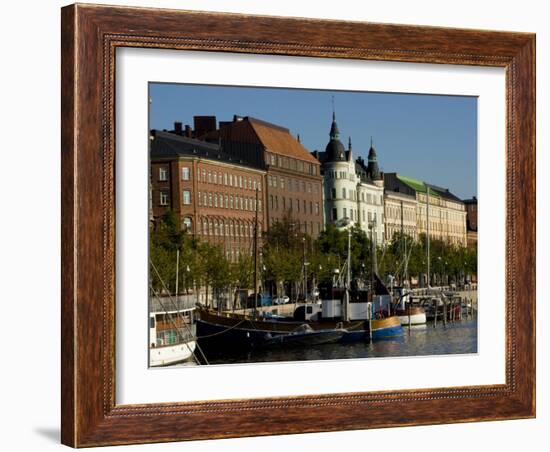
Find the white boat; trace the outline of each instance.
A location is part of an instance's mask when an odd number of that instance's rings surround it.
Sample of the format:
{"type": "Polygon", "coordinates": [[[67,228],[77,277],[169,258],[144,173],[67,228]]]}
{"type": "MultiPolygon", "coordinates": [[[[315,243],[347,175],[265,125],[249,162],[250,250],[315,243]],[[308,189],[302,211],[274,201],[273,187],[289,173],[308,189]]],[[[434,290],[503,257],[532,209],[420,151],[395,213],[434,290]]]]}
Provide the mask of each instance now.
{"type": "Polygon", "coordinates": [[[173,311],[163,311],[159,310],[150,312],[149,339],[149,366],[154,367],[167,366],[185,362],[194,359],[194,354],[196,347],[196,327],[194,319],[194,313],[195,307],[173,311]]]}
{"type": "MultiPolygon", "coordinates": [[[[400,318],[401,325],[408,326],[410,321],[410,325],[414,326],[417,325],[422,325],[426,324],[426,314],[424,310],[422,308],[422,312],[414,313],[412,313],[409,317],[408,313],[402,314],[404,315],[399,315],[399,320],[400,318]]],[[[414,312],[414,308],[413,307],[413,312],[414,312]]]]}

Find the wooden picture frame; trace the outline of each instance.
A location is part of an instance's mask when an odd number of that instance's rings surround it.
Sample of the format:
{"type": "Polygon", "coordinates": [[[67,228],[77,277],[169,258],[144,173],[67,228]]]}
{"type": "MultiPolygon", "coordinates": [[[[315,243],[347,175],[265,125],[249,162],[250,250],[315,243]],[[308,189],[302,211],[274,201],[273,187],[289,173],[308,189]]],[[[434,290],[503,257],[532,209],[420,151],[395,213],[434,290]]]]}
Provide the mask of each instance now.
{"type": "Polygon", "coordinates": [[[76,5],[62,8],[62,381],[62,443],[75,447],[327,431],[535,417],[535,38],[533,34],[228,14],[87,5],[76,5]],[[503,67],[506,71],[506,383],[501,385],[333,394],[307,396],[121,406],[115,403],[115,133],[115,50],[119,47],[139,47],[206,51],[503,67]],[[257,423],[258,418],[270,418],[270,423],[257,423]]]}

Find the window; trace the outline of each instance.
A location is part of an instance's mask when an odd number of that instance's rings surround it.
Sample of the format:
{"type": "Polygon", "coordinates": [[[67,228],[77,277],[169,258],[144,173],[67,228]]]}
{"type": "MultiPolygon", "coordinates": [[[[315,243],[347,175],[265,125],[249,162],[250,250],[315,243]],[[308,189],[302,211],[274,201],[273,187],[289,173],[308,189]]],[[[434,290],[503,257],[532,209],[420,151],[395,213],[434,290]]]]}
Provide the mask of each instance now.
{"type": "Polygon", "coordinates": [[[189,180],[190,178],[190,172],[188,167],[183,167],[181,168],[182,180],[189,180]]]}
{"type": "Polygon", "coordinates": [[[331,197],[332,199],[336,199],[337,195],[336,194],[336,190],[337,189],[333,188],[331,190],[331,197]]]}
{"type": "Polygon", "coordinates": [[[218,207],[218,195],[216,194],[214,194],[214,207],[218,207]]]}
{"type": "Polygon", "coordinates": [[[229,206],[229,199],[228,195],[225,195],[225,208],[228,208],[229,206]]]}
{"type": "Polygon", "coordinates": [[[343,218],[346,218],[347,216],[347,208],[343,208],[343,218]]]}
{"type": "Polygon", "coordinates": [[[226,173],[224,173],[224,185],[228,185],[228,174],[226,173]]]}
{"type": "Polygon", "coordinates": [[[342,196],[345,200],[346,198],[346,188],[344,188],[346,187],[342,188],[342,196]]]}
{"type": "Polygon", "coordinates": [[[319,215],[320,211],[320,209],[319,202],[316,202],[315,209],[315,214],[318,215],[319,215]]]}
{"type": "Polygon", "coordinates": [[[234,202],[232,194],[229,199],[229,203],[230,209],[233,209],[234,206],[234,202]]]}
{"type": "Polygon", "coordinates": [[[159,181],[167,181],[168,177],[168,173],[167,168],[163,167],[159,167],[159,181]]]}
{"type": "Polygon", "coordinates": [[[296,204],[297,212],[300,212],[300,204],[299,199],[296,199],[296,204]]]}
{"type": "Polygon", "coordinates": [[[283,189],[285,188],[285,181],[283,177],[281,177],[280,180],[280,188],[283,189]]]}
{"type": "Polygon", "coordinates": [[[190,192],[191,191],[185,190],[183,192],[183,203],[184,205],[188,205],[191,204],[191,196],[190,192]]]}
{"type": "Polygon", "coordinates": [[[213,194],[209,193],[208,198],[208,204],[211,208],[213,204],[212,203],[212,195],[213,194]]]}
{"type": "Polygon", "coordinates": [[[332,220],[336,221],[337,219],[337,208],[333,208],[332,211],[332,220]]]}
{"type": "Polygon", "coordinates": [[[160,205],[163,206],[167,206],[168,204],[168,192],[165,192],[161,191],[160,194],[160,205]]]}
{"type": "Polygon", "coordinates": [[[190,231],[192,230],[192,219],[189,217],[184,217],[182,224],[182,228],[185,230],[190,231]]]}

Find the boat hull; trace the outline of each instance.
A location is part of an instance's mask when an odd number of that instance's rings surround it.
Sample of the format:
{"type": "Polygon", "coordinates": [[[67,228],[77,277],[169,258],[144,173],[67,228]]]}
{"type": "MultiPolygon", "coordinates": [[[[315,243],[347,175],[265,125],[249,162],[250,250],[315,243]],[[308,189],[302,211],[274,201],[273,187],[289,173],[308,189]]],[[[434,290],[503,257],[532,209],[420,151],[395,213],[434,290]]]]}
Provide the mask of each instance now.
{"type": "Polygon", "coordinates": [[[393,316],[385,318],[372,320],[372,339],[374,340],[385,339],[404,335],[403,334],[403,329],[400,321],[398,316],[393,316]]]}
{"type": "Polygon", "coordinates": [[[188,342],[165,346],[157,347],[153,347],[149,349],[149,367],[159,367],[172,365],[185,362],[192,359],[196,346],[196,341],[190,341],[188,342]]]}
{"type": "Polygon", "coordinates": [[[421,307],[417,306],[413,306],[402,310],[397,310],[396,314],[399,318],[402,325],[409,325],[409,319],[411,325],[418,325],[425,324],[427,319],[425,310],[421,307]]]}
{"type": "Polygon", "coordinates": [[[267,342],[266,346],[312,346],[338,342],[344,334],[344,330],[323,330],[319,331],[312,331],[305,333],[299,333],[297,334],[293,333],[282,335],[278,335],[267,342]]]}

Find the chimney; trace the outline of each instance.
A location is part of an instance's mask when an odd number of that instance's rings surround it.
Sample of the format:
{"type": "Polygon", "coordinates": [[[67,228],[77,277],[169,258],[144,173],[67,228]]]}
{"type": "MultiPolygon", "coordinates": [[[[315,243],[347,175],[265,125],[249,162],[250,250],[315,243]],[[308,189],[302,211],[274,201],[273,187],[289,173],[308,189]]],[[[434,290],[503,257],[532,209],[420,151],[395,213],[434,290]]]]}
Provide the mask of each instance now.
{"type": "Polygon", "coordinates": [[[192,137],[192,130],[190,126],[189,125],[185,125],[185,131],[184,136],[190,138],[192,137]]]}
{"type": "Polygon", "coordinates": [[[174,133],[180,135],[182,135],[182,123],[180,122],[174,122],[174,133]]]}
{"type": "Polygon", "coordinates": [[[216,130],[216,116],[194,116],[194,123],[195,137],[198,138],[202,137],[207,134],[216,130]]]}

